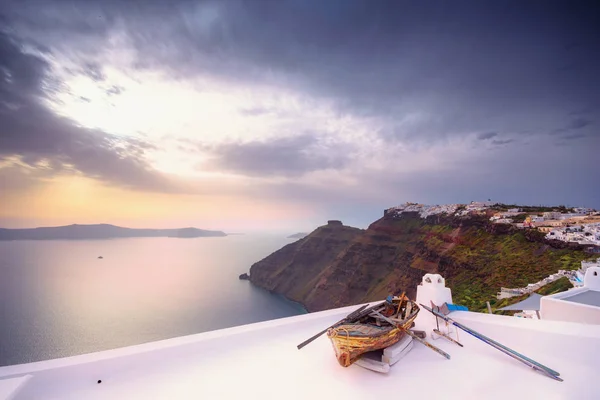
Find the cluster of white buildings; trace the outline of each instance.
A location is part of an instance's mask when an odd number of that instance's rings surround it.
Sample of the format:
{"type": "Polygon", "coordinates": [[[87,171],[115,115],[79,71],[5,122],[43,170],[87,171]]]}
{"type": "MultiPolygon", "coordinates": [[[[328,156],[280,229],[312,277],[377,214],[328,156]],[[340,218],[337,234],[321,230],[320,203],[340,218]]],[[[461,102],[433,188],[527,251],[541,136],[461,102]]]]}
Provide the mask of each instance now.
{"type": "Polygon", "coordinates": [[[465,205],[465,208],[459,211],[456,215],[461,216],[467,215],[474,212],[482,212],[489,208],[490,207],[496,204],[495,202],[488,201],[486,202],[472,202],[469,204],[465,205]]]}
{"type": "MultiPolygon", "coordinates": [[[[519,227],[547,227],[560,226],[580,222],[589,217],[595,211],[593,210],[585,208],[576,208],[574,212],[570,213],[563,213],[556,211],[542,213],[542,215],[536,214],[527,215],[525,222],[519,225],[519,227]]],[[[518,215],[523,215],[528,213],[516,208],[503,212],[499,212],[490,218],[491,221],[498,223],[511,223],[513,222],[512,218],[518,215]]]]}
{"type": "Polygon", "coordinates": [[[488,202],[472,202],[466,205],[462,204],[429,205],[408,202],[402,205],[393,207],[385,211],[385,213],[399,215],[405,212],[418,212],[421,218],[425,218],[431,215],[444,214],[451,215],[464,216],[474,212],[481,212],[496,204],[496,203],[490,201],[488,202]]]}
{"type": "MultiPolygon", "coordinates": [[[[572,213],[562,213],[557,211],[547,212],[541,214],[530,214],[526,216],[523,222],[515,223],[514,225],[520,228],[537,228],[539,231],[547,233],[545,238],[570,242],[574,242],[585,245],[589,245],[600,246],[600,217],[593,215],[597,214],[594,209],[584,208],[574,208],[572,213]]],[[[528,214],[518,209],[511,209],[504,212],[499,212],[490,218],[491,222],[498,223],[513,224],[514,216],[528,214]]]]}
{"type": "Polygon", "coordinates": [[[426,218],[431,215],[444,214],[453,215],[460,206],[459,204],[435,205],[427,205],[415,203],[410,203],[408,202],[403,205],[397,206],[386,210],[386,214],[390,214],[390,213],[398,215],[407,212],[418,212],[421,218],[426,218]]]}
{"type": "Polygon", "coordinates": [[[546,239],[553,239],[568,242],[574,242],[585,245],[591,245],[600,246],[600,223],[592,223],[588,224],[584,224],[575,226],[557,228],[552,230],[546,234],[546,239]]]}
{"type": "Polygon", "coordinates": [[[513,208],[505,212],[499,212],[494,215],[490,217],[490,221],[497,223],[511,224],[514,220],[511,218],[524,213],[520,209],[516,208],[513,208]]]}
{"type": "MultiPolygon", "coordinates": [[[[541,213],[533,213],[526,215],[525,220],[514,225],[520,228],[534,228],[547,233],[546,238],[591,245],[600,246],[600,221],[600,216],[594,220],[589,218],[595,213],[594,209],[580,207],[574,209],[569,213],[562,213],[558,211],[553,211],[541,213]],[[570,226],[574,224],[579,226],[570,226]]],[[[384,215],[393,215],[398,216],[403,213],[413,212],[418,213],[421,218],[427,218],[428,216],[441,214],[461,216],[482,213],[497,204],[491,201],[485,202],[473,202],[465,204],[428,205],[408,202],[385,210],[384,215]]],[[[518,208],[513,208],[502,212],[498,212],[489,219],[495,223],[513,224],[514,217],[527,213],[518,208]]]]}

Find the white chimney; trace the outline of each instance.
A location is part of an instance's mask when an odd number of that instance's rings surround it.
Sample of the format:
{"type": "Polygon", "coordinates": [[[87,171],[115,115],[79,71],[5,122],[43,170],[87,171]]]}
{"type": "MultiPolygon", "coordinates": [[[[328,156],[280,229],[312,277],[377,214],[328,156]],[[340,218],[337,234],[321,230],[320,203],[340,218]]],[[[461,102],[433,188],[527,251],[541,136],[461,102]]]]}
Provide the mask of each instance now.
{"type": "MultiPolygon", "coordinates": [[[[423,304],[431,308],[431,301],[437,306],[441,306],[445,303],[452,304],[452,297],[451,290],[445,286],[445,280],[440,274],[428,274],[430,273],[424,275],[421,283],[417,288],[416,300],[418,304],[423,304]]],[[[421,309],[415,321],[415,329],[427,331],[428,335],[436,326],[436,317],[428,311],[421,307],[421,309]]]]}

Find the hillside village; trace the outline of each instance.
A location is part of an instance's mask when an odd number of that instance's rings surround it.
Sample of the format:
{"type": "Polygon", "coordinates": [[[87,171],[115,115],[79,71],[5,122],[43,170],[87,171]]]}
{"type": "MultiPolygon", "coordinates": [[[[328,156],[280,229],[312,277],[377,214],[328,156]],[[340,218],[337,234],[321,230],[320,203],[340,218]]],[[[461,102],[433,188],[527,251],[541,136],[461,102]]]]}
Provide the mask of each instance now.
{"type": "Polygon", "coordinates": [[[563,206],[555,207],[508,206],[490,201],[486,202],[472,202],[468,204],[428,205],[414,203],[408,203],[385,210],[384,215],[394,215],[398,216],[403,213],[414,212],[419,214],[422,219],[433,215],[442,214],[459,216],[474,215],[488,215],[491,222],[499,224],[509,224],[522,229],[535,229],[546,234],[546,239],[591,246],[588,251],[595,252],[600,252],[600,213],[594,209],[581,207],[567,208],[563,206]]]}
{"type": "MultiPolygon", "coordinates": [[[[408,203],[385,210],[384,215],[399,217],[404,213],[418,213],[421,218],[426,218],[433,215],[444,214],[451,216],[481,215],[488,216],[491,222],[497,224],[508,224],[520,229],[534,229],[545,234],[545,239],[585,245],[585,251],[593,253],[600,253],[600,213],[594,209],[579,207],[574,208],[554,207],[508,206],[488,201],[489,202],[473,202],[466,204],[428,205],[413,203],[408,203]]],[[[600,259],[581,261],[581,268],[577,270],[560,270],[534,283],[529,283],[525,287],[511,288],[502,287],[496,297],[502,299],[530,294],[544,286],[560,279],[566,277],[574,288],[582,285],[585,272],[590,266],[600,266],[600,259]]]]}

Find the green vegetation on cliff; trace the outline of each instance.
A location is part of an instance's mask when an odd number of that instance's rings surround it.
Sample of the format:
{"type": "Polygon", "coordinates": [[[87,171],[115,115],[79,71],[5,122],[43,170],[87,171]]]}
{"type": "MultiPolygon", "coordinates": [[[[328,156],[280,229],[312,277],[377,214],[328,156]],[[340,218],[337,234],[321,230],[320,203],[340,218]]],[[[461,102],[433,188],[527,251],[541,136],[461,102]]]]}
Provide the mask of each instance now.
{"type": "Polygon", "coordinates": [[[545,242],[540,232],[529,230],[518,230],[509,225],[490,224],[485,216],[461,217],[438,215],[423,219],[415,214],[404,213],[401,217],[385,217],[375,222],[366,230],[331,224],[319,228],[304,238],[281,249],[251,266],[250,279],[254,284],[284,295],[292,300],[302,303],[310,312],[319,310],[381,299],[393,292],[407,290],[409,296],[414,297],[416,288],[425,273],[441,273],[446,279],[446,283],[452,290],[455,303],[468,306],[472,310],[484,310],[486,301],[493,301],[500,287],[521,287],[537,281],[561,269],[569,270],[579,268],[581,260],[590,256],[580,250],[567,248],[558,249],[545,242]]]}
{"type": "MultiPolygon", "coordinates": [[[[544,296],[550,295],[562,292],[567,290],[573,287],[573,286],[567,277],[562,277],[557,280],[543,286],[534,292],[544,296]]],[[[519,302],[524,300],[529,297],[529,293],[524,295],[507,298],[500,300],[494,299],[490,301],[493,311],[495,311],[499,309],[519,302]]],[[[516,311],[498,311],[499,314],[513,315],[516,311]]]]}
{"type": "Polygon", "coordinates": [[[486,301],[493,299],[502,286],[507,287],[523,287],[530,283],[534,283],[561,269],[568,270],[578,269],[582,260],[589,256],[583,252],[566,249],[555,249],[546,244],[526,238],[522,230],[507,234],[494,234],[481,229],[473,228],[468,228],[461,235],[459,243],[445,255],[451,259],[451,263],[441,263],[439,271],[446,279],[453,292],[454,303],[465,305],[474,310],[483,310],[486,301]]]}

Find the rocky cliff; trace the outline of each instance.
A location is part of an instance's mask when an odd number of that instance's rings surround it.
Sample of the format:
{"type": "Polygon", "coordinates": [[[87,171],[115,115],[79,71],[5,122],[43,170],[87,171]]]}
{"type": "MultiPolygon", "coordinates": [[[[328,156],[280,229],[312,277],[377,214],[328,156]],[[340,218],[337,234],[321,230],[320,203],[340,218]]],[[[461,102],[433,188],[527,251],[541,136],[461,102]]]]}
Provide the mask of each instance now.
{"type": "Polygon", "coordinates": [[[416,287],[426,272],[442,273],[453,292],[454,301],[476,310],[484,309],[486,301],[495,302],[495,294],[502,287],[519,287],[537,281],[558,270],[579,268],[581,260],[590,257],[580,249],[556,248],[535,231],[518,230],[508,225],[490,224],[486,215],[455,216],[435,215],[424,218],[415,213],[405,213],[398,215],[386,215],[363,230],[342,225],[340,221],[330,221],[304,238],[288,245],[253,265],[250,270],[250,279],[253,284],[283,295],[294,301],[302,303],[310,312],[385,298],[388,294],[406,290],[408,295],[414,298],[416,287]]]}

